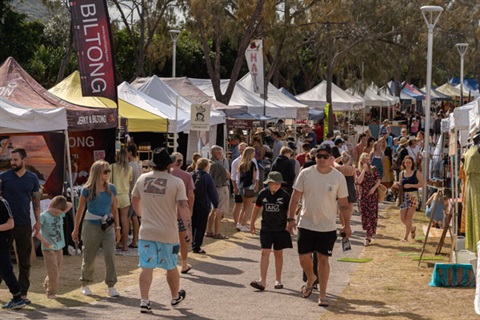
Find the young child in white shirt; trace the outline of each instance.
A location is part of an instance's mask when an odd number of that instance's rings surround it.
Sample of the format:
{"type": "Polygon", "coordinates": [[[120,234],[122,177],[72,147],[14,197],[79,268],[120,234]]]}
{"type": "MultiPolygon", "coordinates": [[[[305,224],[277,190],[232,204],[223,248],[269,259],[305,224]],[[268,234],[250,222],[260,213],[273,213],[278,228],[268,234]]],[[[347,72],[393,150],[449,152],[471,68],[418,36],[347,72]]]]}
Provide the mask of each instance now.
{"type": "Polygon", "coordinates": [[[35,235],[42,242],[42,251],[47,274],[43,285],[46,290],[47,297],[51,299],[56,299],[60,275],[62,270],[63,260],[63,248],[65,245],[65,241],[63,229],[63,219],[65,215],[72,207],[72,203],[68,202],[64,196],[56,196],[51,201],[47,210],[41,213],[40,218],[41,227],[40,232],[35,235]]]}

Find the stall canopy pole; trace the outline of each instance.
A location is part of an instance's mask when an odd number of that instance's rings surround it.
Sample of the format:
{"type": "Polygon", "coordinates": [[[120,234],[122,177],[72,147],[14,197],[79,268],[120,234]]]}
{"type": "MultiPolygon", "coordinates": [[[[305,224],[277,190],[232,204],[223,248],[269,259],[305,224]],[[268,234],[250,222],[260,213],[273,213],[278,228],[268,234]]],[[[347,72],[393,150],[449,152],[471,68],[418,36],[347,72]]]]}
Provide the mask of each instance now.
{"type": "Polygon", "coordinates": [[[69,146],[69,137],[68,132],[69,131],[65,130],[65,146],[67,155],[67,159],[68,173],[69,173],[68,177],[69,181],[68,182],[70,186],[70,199],[72,203],[72,209],[73,215],[75,218],[75,211],[76,209],[74,203],[73,187],[72,172],[71,162],[69,146]]]}

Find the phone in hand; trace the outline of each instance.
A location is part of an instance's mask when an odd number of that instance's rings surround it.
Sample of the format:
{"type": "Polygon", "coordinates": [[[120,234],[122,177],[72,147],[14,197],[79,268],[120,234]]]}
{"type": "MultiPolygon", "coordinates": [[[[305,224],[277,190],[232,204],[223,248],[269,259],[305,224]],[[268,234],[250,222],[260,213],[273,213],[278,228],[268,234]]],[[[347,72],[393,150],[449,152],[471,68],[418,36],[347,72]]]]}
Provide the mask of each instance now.
{"type": "Polygon", "coordinates": [[[344,232],[341,233],[342,241],[341,239],[342,246],[342,250],[345,251],[351,250],[351,245],[350,240],[346,237],[346,233],[344,232]]]}

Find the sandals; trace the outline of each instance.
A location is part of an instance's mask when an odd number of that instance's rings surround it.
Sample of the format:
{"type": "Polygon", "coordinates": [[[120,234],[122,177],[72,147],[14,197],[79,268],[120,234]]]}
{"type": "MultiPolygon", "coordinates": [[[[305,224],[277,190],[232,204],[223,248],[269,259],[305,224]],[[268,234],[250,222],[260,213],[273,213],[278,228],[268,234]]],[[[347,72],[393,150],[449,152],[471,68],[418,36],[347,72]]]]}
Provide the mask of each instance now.
{"type": "Polygon", "coordinates": [[[318,305],[322,307],[329,307],[329,300],[326,298],[320,298],[318,301],[318,305]]]}
{"type": "Polygon", "coordinates": [[[276,289],[283,289],[283,284],[280,282],[276,281],[274,287],[276,289]]]}
{"type": "Polygon", "coordinates": [[[301,288],[301,294],[303,298],[309,298],[313,291],[313,286],[308,287],[307,285],[303,285],[301,288]]]}
{"type": "Polygon", "coordinates": [[[261,281],[252,281],[250,284],[250,286],[258,290],[263,291],[265,290],[265,287],[259,282],[261,281]]]}
{"type": "Polygon", "coordinates": [[[416,227],[415,225],[411,231],[411,236],[414,241],[416,234],[416,227]]]}
{"type": "Polygon", "coordinates": [[[181,270],[181,274],[187,274],[192,268],[192,267],[189,263],[187,266],[187,269],[183,270],[181,270]]]}
{"type": "Polygon", "coordinates": [[[213,234],[213,239],[217,239],[224,240],[229,239],[229,237],[220,233],[216,233],[218,234],[213,234]]]}

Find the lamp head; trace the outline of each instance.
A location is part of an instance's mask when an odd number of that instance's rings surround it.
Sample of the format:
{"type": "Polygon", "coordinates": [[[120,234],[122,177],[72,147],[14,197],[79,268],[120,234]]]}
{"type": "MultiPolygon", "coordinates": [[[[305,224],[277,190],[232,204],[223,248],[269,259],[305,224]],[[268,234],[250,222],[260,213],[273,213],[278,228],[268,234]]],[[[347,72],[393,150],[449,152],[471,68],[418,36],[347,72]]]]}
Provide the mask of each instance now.
{"type": "Polygon", "coordinates": [[[178,38],[178,37],[181,32],[180,30],[172,29],[168,31],[170,32],[169,33],[171,37],[172,41],[176,42],[178,38]]]}
{"type": "Polygon", "coordinates": [[[423,6],[420,8],[422,12],[424,18],[427,25],[427,27],[432,28],[435,26],[443,10],[443,8],[439,6],[432,6],[428,5],[430,6],[423,6]]]}
{"type": "Polygon", "coordinates": [[[455,46],[457,49],[460,55],[463,56],[466,52],[468,48],[468,43],[458,43],[456,44],[455,45],[455,46]]]}

